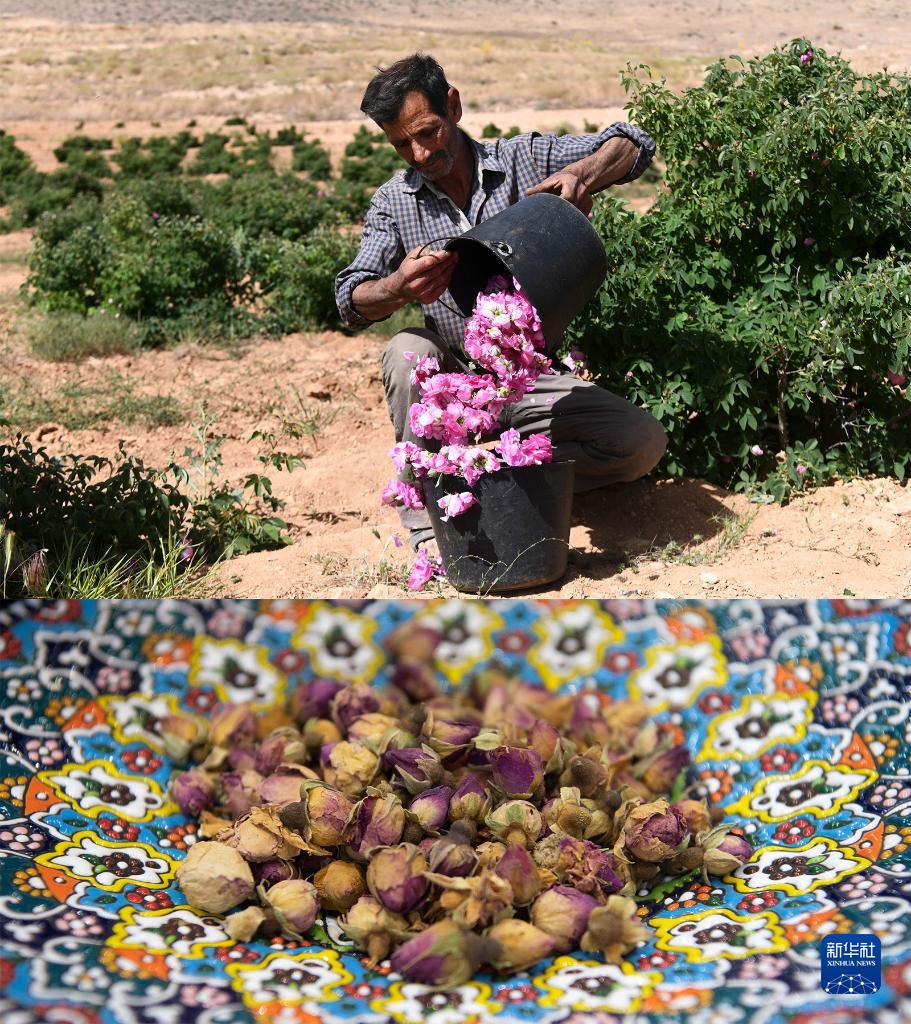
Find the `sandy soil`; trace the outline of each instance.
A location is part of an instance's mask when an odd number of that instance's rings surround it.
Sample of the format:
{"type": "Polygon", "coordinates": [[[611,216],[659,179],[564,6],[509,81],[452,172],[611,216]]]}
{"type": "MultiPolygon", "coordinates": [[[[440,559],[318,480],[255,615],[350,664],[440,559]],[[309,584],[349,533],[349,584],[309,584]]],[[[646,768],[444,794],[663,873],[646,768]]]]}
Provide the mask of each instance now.
{"type": "MultiPolygon", "coordinates": [[[[521,3],[521,16],[504,27],[501,6],[486,0],[451,0],[436,4],[255,0],[241,4],[126,0],[0,1],[0,126],[12,131],[45,170],[53,166],[52,148],[74,130],[115,136],[174,131],[195,117],[200,131],[221,126],[228,115],[243,114],[264,125],[305,122],[337,159],[357,124],[359,94],[373,66],[422,45],[439,57],[469,102],[465,124],[475,134],[490,120],[527,129],[610,121],[624,115],[617,73],[627,61],[646,60],[678,88],[697,81],[706,62],[717,54],[761,52],[798,34],[842,52],[861,68],[911,65],[911,23],[894,3],[733,3],[728,0],[656,0],[637,5],[605,4],[594,18],[589,3],[521,3]]],[[[218,592],[229,596],[401,597],[410,554],[396,545],[397,517],[377,504],[388,474],[391,433],[378,372],[383,337],[326,332],[253,343],[236,353],[193,347],[66,365],[37,360],[26,345],[26,318],[17,291],[25,275],[29,235],[0,235],[0,386],[8,394],[54,396],[65,386],[102,387],[115,376],[136,394],[171,396],[185,416],[180,426],[158,427],[117,421],[82,431],[43,421],[31,433],[51,450],[113,454],[120,439],[150,464],[163,465],[187,446],[203,400],[218,417],[227,475],[236,480],[259,467],[252,430],[280,428],[282,419],[308,413],[317,433],[297,444],[307,468],[273,478],[292,527],[293,546],[232,560],[220,568],[218,592]]],[[[911,595],[911,491],[894,480],[857,480],[806,495],[784,508],[757,505],[699,480],[647,479],[576,499],[569,572],[548,597],[911,595]]]]}

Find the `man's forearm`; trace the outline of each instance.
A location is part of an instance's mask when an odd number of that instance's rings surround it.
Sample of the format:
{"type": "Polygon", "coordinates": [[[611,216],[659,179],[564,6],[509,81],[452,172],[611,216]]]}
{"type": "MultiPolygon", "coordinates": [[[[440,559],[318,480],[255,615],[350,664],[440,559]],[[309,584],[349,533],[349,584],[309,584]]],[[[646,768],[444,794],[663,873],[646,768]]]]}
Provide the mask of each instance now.
{"type": "Polygon", "coordinates": [[[572,165],[567,166],[565,170],[574,174],[582,181],[589,193],[593,195],[623,178],[632,170],[639,152],[639,146],[627,138],[619,136],[606,140],[597,151],[572,165]]]}
{"type": "Polygon", "coordinates": [[[378,321],[386,318],[409,302],[409,298],[402,296],[395,286],[395,275],[385,278],[368,280],[361,283],[351,293],[351,301],[358,313],[367,320],[378,321]]]}

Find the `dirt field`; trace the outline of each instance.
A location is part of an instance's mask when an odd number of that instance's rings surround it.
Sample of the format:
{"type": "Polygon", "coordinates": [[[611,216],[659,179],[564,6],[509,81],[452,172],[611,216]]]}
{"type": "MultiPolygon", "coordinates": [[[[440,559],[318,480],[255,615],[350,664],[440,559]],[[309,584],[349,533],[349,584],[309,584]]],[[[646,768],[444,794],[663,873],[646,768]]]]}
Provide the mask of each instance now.
{"type": "MultiPolygon", "coordinates": [[[[244,115],[265,126],[298,123],[323,139],[336,159],[360,122],[356,105],[373,66],[422,46],[439,57],[469,106],[464,124],[473,133],[490,120],[526,129],[620,118],[624,99],[616,76],[627,60],[647,62],[678,88],[696,82],[711,57],[737,52],[749,56],[799,34],[845,54],[860,68],[911,65],[911,24],[897,3],[732,3],[727,0],[600,5],[520,3],[504,26],[503,5],[484,0],[433,4],[328,2],[169,3],[0,0],[0,126],[13,134],[45,170],[53,165],[52,148],[73,131],[117,136],[173,131],[195,117],[200,129],[220,127],[227,116],[244,115]]],[[[29,431],[52,451],[113,453],[120,439],[152,465],[183,453],[203,400],[218,417],[227,474],[237,478],[258,468],[250,432],[277,427],[283,417],[304,416],[314,432],[301,446],[307,468],[273,479],[293,528],[292,547],[235,559],[221,568],[219,593],[232,596],[400,597],[410,555],[395,544],[396,516],[378,505],[392,439],[377,368],[384,339],[378,335],[309,334],[247,345],[238,352],[191,347],[85,362],[77,367],[37,360],[26,345],[26,313],[16,291],[25,277],[30,237],[23,232],[0,236],[0,383],[23,418],[52,411],[29,431]],[[157,403],[174,409],[177,425],[158,425],[143,412],[157,403]],[[107,422],[92,422],[92,395],[105,395],[111,410],[107,422]]],[[[681,483],[652,479],[589,494],[576,500],[569,573],[548,596],[911,596],[911,491],[892,480],[855,481],[805,496],[785,508],[759,506],[698,480],[681,483]]]]}

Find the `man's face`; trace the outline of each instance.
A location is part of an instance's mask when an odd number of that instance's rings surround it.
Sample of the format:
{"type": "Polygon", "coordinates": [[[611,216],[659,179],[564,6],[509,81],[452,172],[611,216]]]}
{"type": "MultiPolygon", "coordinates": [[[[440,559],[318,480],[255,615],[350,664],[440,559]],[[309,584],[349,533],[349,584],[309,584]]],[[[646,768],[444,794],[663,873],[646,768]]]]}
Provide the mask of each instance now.
{"type": "Polygon", "coordinates": [[[447,176],[452,170],[458,154],[459,139],[457,125],[461,115],[461,107],[457,90],[450,88],[449,92],[447,117],[442,117],[434,112],[426,96],[418,90],[408,93],[397,118],[393,121],[381,125],[387,137],[401,158],[428,180],[436,181],[447,176]]]}

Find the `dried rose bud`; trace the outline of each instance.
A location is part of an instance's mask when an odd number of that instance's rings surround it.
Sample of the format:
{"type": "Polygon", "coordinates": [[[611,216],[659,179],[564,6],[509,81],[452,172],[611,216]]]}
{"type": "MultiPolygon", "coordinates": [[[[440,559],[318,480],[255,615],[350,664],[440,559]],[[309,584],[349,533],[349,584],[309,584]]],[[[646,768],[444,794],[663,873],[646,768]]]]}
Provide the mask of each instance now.
{"type": "Polygon", "coordinates": [[[361,869],[355,864],[345,861],[334,861],[314,875],[313,882],[318,892],[323,909],[339,914],[347,912],[367,892],[365,879],[361,869]]]}
{"type": "Polygon", "coordinates": [[[438,832],[446,823],[449,811],[449,806],[452,795],[452,789],[447,786],[439,786],[425,791],[414,798],[409,806],[409,810],[425,832],[438,832]]]}
{"type": "Polygon", "coordinates": [[[393,846],[401,840],[405,825],[405,811],[399,798],[391,793],[381,797],[377,791],[369,790],[367,796],[356,805],[349,818],[352,830],[351,847],[360,856],[366,859],[375,847],[393,846]]]}
{"type": "Polygon", "coordinates": [[[704,800],[685,799],[671,804],[671,808],[685,820],[690,834],[694,837],[700,833],[711,828],[712,822],[709,810],[704,800]]]}
{"type": "Polygon", "coordinates": [[[565,835],[552,835],[539,842],[534,851],[534,860],[541,866],[553,872],[560,881],[582,891],[596,895],[619,891],[624,883],[617,873],[619,865],[612,851],[603,848],[594,843],[565,835]]]}
{"type": "Polygon", "coordinates": [[[177,763],[185,763],[189,760],[191,752],[206,742],[209,728],[207,721],[202,717],[181,712],[165,716],[158,721],[158,729],[168,755],[177,763]]]}
{"type": "Polygon", "coordinates": [[[391,682],[414,701],[425,701],[435,696],[439,691],[438,684],[433,670],[429,665],[417,660],[400,660],[393,666],[391,682]]]}
{"type": "Polygon", "coordinates": [[[266,918],[265,912],[259,907],[251,906],[227,917],[224,922],[224,928],[228,935],[237,942],[248,942],[253,938],[266,918]]]}
{"type": "Polygon", "coordinates": [[[359,798],[371,784],[380,768],[380,758],[367,746],[358,742],[343,741],[333,745],[326,757],[324,767],[324,780],[350,797],[359,798]]]}
{"type": "Polygon", "coordinates": [[[326,679],[313,679],[301,683],[292,691],[289,700],[289,709],[295,719],[301,726],[311,719],[323,719],[327,717],[331,703],[337,692],[344,687],[343,683],[326,679]]]}
{"type": "Polygon", "coordinates": [[[430,871],[452,877],[463,877],[473,873],[478,864],[478,855],[469,843],[451,835],[445,835],[428,843],[425,854],[430,871]]]}
{"type": "Polygon", "coordinates": [[[221,842],[211,841],[200,841],[191,846],[186,857],[177,868],[176,878],[187,901],[191,906],[207,912],[222,914],[249,898],[254,890],[254,879],[249,865],[239,853],[221,842]]]}
{"type": "MultiPolygon", "coordinates": [[[[251,748],[246,748],[236,747],[227,752],[226,757],[227,763],[231,770],[238,772],[250,770],[251,771],[256,770],[256,752],[251,748]]],[[[224,749],[216,747],[212,752],[224,749]]]]}
{"type": "Polygon", "coordinates": [[[303,726],[302,736],[308,750],[308,755],[312,757],[314,753],[318,753],[326,745],[340,742],[343,737],[341,732],[334,722],[328,719],[311,719],[303,726]]]}
{"type": "Polygon", "coordinates": [[[700,836],[700,843],[704,849],[703,870],[704,877],[711,875],[723,877],[735,871],[753,856],[754,851],[751,845],[743,838],[729,833],[725,826],[720,826],[700,836]]]}
{"type": "Polygon", "coordinates": [[[543,767],[541,758],[535,749],[512,746],[500,746],[488,752],[488,762],[490,766],[492,782],[497,790],[509,797],[528,798],[540,787],[543,781],[543,767]]]}
{"type": "Polygon", "coordinates": [[[601,792],[611,783],[611,771],[597,759],[584,755],[576,755],[568,759],[565,769],[560,777],[560,786],[576,788],[580,791],[580,796],[590,798],[601,792]]]}
{"type": "Polygon", "coordinates": [[[507,915],[511,915],[514,898],[513,890],[508,880],[492,871],[485,871],[478,875],[470,877],[451,877],[430,872],[426,877],[444,891],[438,902],[441,909],[445,911],[450,919],[467,928],[485,927],[507,915]]]}
{"type": "Polygon", "coordinates": [[[466,930],[451,920],[443,920],[433,925],[402,944],[391,957],[391,968],[411,981],[442,989],[456,988],[469,980],[479,967],[496,955],[497,949],[491,941],[466,930]]]}
{"type": "Polygon", "coordinates": [[[343,732],[347,732],[354,720],[366,714],[380,711],[380,700],[372,687],[364,683],[354,683],[346,686],[339,690],[332,700],[330,708],[331,717],[343,732]]]}
{"type": "Polygon", "coordinates": [[[492,833],[507,844],[519,843],[531,849],[540,835],[543,827],[543,820],[539,811],[531,804],[522,800],[510,800],[500,805],[485,818],[485,824],[492,833]]]}
{"type": "Polygon", "coordinates": [[[556,949],[565,952],[575,947],[586,929],[590,913],[598,906],[597,900],[589,894],[581,892],[571,887],[559,885],[551,888],[539,896],[532,905],[530,915],[533,924],[554,939],[556,949]]]}
{"type": "Polygon", "coordinates": [[[511,973],[529,969],[537,962],[549,956],[554,951],[556,944],[552,937],[530,923],[514,919],[506,919],[496,923],[485,932],[486,937],[495,941],[500,950],[489,962],[500,973],[511,973]]]}
{"type": "Polygon", "coordinates": [[[403,937],[407,934],[408,924],[404,917],[389,910],[372,896],[361,896],[339,923],[340,927],[359,947],[367,952],[372,963],[376,964],[387,957],[394,940],[403,937]]]}
{"type": "Polygon", "coordinates": [[[424,727],[424,732],[427,738],[427,744],[443,758],[447,760],[467,749],[480,730],[480,724],[472,720],[456,720],[439,717],[432,712],[427,717],[424,727]]]}
{"type": "Polygon", "coordinates": [[[491,868],[495,868],[506,851],[507,847],[505,844],[497,841],[488,841],[479,844],[476,850],[478,861],[478,865],[480,869],[491,868]]]}
{"type": "Polygon", "coordinates": [[[249,703],[228,703],[215,709],[212,713],[209,725],[209,739],[213,745],[227,748],[251,746],[257,740],[257,718],[249,703]]]}
{"type": "Polygon", "coordinates": [[[223,792],[223,803],[235,819],[245,814],[254,806],[260,803],[260,787],[264,778],[252,768],[243,771],[222,773],[219,779],[223,792]]]}
{"type": "Polygon", "coordinates": [[[586,952],[601,952],[608,963],[620,965],[627,954],[631,952],[641,943],[649,939],[650,933],[639,918],[635,901],[627,897],[611,895],[604,906],[598,907],[591,912],[586,930],[580,941],[580,948],[586,952]]]}
{"type": "Polygon", "coordinates": [[[415,795],[433,787],[441,778],[443,768],[438,755],[428,747],[387,751],[383,756],[383,765],[388,770],[393,768],[410,794],[415,795]]]}
{"type": "Polygon", "coordinates": [[[685,819],[672,809],[665,800],[657,800],[634,808],[630,813],[623,827],[625,850],[638,860],[653,863],[661,863],[671,859],[688,839],[688,831],[685,819]]]}
{"type": "Polygon", "coordinates": [[[266,736],[255,752],[255,769],[265,776],[275,771],[281,763],[304,763],[308,754],[307,747],[299,731],[292,727],[285,726],[274,730],[266,736]]]}
{"type": "Polygon", "coordinates": [[[492,805],[490,794],[476,776],[470,772],[466,772],[459,782],[450,800],[449,815],[453,821],[465,818],[482,823],[490,812],[492,805]]]}
{"type": "Polygon", "coordinates": [[[526,906],[533,902],[540,892],[541,882],[537,866],[524,846],[514,843],[509,845],[506,851],[498,861],[494,869],[497,874],[509,881],[514,894],[514,901],[517,906],[526,906]]]}
{"type": "Polygon", "coordinates": [[[656,794],[662,794],[670,792],[681,770],[687,767],[690,762],[690,756],[687,747],[683,744],[677,744],[656,755],[641,774],[640,778],[651,791],[656,794]]]}
{"type": "Polygon", "coordinates": [[[183,814],[195,818],[204,810],[212,806],[216,792],[215,784],[207,774],[197,769],[193,769],[176,776],[171,784],[171,793],[183,814]]]}
{"type": "Polygon", "coordinates": [[[317,773],[304,765],[294,764],[281,764],[260,784],[259,793],[261,801],[268,803],[285,804],[293,802],[299,798],[301,785],[304,781],[318,779],[317,773]]]}
{"type": "Polygon", "coordinates": [[[548,801],[542,810],[544,820],[556,834],[561,833],[581,839],[592,822],[592,812],[582,804],[581,792],[575,787],[561,787],[559,798],[548,801]]]}
{"type": "Polygon", "coordinates": [[[347,841],[349,832],[349,823],[354,807],[353,801],[342,792],[318,780],[303,780],[300,785],[301,802],[305,805],[308,830],[300,833],[306,838],[320,847],[331,847],[341,845],[347,841]]]}
{"type": "Polygon", "coordinates": [[[268,888],[278,882],[301,877],[300,869],[295,861],[277,858],[270,860],[252,864],[254,877],[258,885],[268,888]]]}
{"type": "Polygon", "coordinates": [[[385,737],[391,737],[399,728],[398,720],[394,717],[377,712],[371,712],[355,719],[351,724],[347,733],[348,739],[357,741],[369,740],[376,743],[385,737]]]}
{"type": "MultiPolygon", "coordinates": [[[[433,627],[411,621],[401,626],[387,636],[386,644],[396,661],[411,660],[430,664],[433,660],[436,650],[442,638],[441,632],[433,627]]],[[[415,698],[417,700],[430,699],[425,697],[415,698]]]]}
{"type": "Polygon", "coordinates": [[[316,888],[311,882],[301,879],[292,879],[277,883],[267,890],[263,889],[259,891],[260,898],[272,909],[281,925],[283,933],[294,939],[302,939],[305,933],[313,926],[320,909],[320,899],[316,888]]]}
{"type": "MultiPolygon", "coordinates": [[[[235,849],[247,860],[253,862],[269,861],[276,858],[290,860],[301,850],[308,849],[308,843],[282,823],[278,813],[279,807],[254,807],[227,829],[217,835],[218,841],[235,849]]],[[[318,849],[314,852],[323,853],[327,852],[318,849]]]]}
{"type": "Polygon", "coordinates": [[[542,719],[536,718],[527,737],[528,745],[536,751],[541,758],[546,773],[562,771],[564,750],[559,731],[551,724],[542,719]]]}
{"type": "Polygon", "coordinates": [[[376,851],[369,863],[366,877],[369,890],[386,908],[396,913],[405,913],[413,909],[425,895],[428,885],[425,875],[427,866],[423,853],[413,844],[404,843],[376,851]]]}

